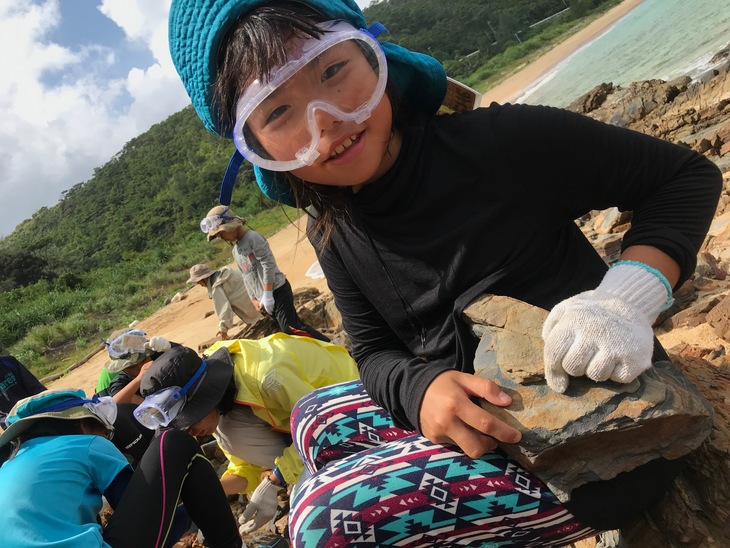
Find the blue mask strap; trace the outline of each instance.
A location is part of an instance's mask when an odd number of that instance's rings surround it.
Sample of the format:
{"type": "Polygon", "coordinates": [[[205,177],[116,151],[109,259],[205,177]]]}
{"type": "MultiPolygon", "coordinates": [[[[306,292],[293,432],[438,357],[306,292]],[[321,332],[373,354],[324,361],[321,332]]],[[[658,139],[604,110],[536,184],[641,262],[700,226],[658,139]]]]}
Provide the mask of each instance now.
{"type": "Polygon", "coordinates": [[[244,160],[244,158],[238,150],[236,150],[231,158],[221,183],[219,198],[219,204],[229,206],[231,202],[233,189],[241,165],[244,160]]]}
{"type": "Polygon", "coordinates": [[[177,392],[173,394],[173,398],[176,399],[186,394],[188,391],[203,373],[207,365],[206,360],[203,360],[199,368],[190,380],[177,392]]]}
{"type": "Polygon", "coordinates": [[[389,34],[389,32],[383,24],[379,22],[374,22],[368,27],[367,32],[369,34],[374,38],[377,38],[380,34],[385,33],[389,34]]]}
{"type": "Polygon", "coordinates": [[[36,411],[33,415],[37,414],[49,412],[60,411],[83,405],[83,404],[88,403],[92,403],[96,404],[100,402],[99,396],[94,395],[91,399],[77,399],[67,400],[54,405],[49,406],[36,411]]]}

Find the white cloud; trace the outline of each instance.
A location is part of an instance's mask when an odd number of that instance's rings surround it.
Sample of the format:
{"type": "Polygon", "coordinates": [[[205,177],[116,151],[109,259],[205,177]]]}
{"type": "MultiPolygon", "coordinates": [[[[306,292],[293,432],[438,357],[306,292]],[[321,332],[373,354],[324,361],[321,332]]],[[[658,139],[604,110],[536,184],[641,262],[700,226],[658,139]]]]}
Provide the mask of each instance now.
{"type": "MultiPolygon", "coordinates": [[[[107,45],[92,44],[71,48],[49,41],[50,33],[60,24],[59,0],[41,0],[33,3],[26,1],[0,2],[0,189],[0,237],[9,234],[18,223],[29,217],[42,206],[50,206],[57,202],[63,191],[91,177],[95,168],[102,166],[130,140],[188,104],[189,100],[173,67],[167,44],[167,22],[170,0],[99,0],[99,11],[123,30],[130,47],[150,52],[154,61],[152,65],[125,68],[126,76],[108,79],[109,69],[119,63],[120,55],[107,45]]],[[[364,8],[370,0],[356,0],[364,8]]]]}
{"type": "Polygon", "coordinates": [[[119,61],[115,52],[99,44],[71,49],[49,42],[48,35],[59,23],[59,0],[47,0],[39,4],[24,2],[3,3],[0,7],[0,129],[0,235],[8,235],[17,223],[30,216],[41,206],[54,204],[64,190],[91,177],[94,169],[104,164],[132,138],[188,104],[189,100],[172,66],[167,45],[167,17],[170,0],[103,0],[98,10],[118,25],[136,47],[149,49],[155,62],[151,66],[130,67],[126,77],[113,79],[103,76],[103,69],[119,61]],[[54,84],[49,84],[49,74],[55,75],[54,84]],[[128,105],[120,111],[119,104],[128,105]]]}

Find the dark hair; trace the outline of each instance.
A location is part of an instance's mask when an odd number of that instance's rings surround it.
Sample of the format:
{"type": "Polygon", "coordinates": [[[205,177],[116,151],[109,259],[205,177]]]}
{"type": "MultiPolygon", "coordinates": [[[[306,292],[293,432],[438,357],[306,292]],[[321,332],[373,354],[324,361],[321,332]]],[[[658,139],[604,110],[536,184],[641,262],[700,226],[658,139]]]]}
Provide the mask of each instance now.
{"type": "MultiPolygon", "coordinates": [[[[287,58],[286,42],[293,36],[297,35],[318,38],[322,33],[316,25],[328,18],[310,6],[299,2],[282,1],[257,7],[241,16],[232,24],[222,39],[217,58],[217,74],[213,89],[213,103],[220,121],[219,132],[230,133],[235,125],[236,103],[241,92],[254,80],[266,77],[272,69],[286,62],[287,58]]],[[[315,213],[308,211],[312,222],[307,230],[309,235],[315,235],[320,248],[325,247],[338,221],[343,220],[349,223],[354,223],[351,204],[352,192],[350,188],[318,184],[305,181],[285,171],[282,176],[292,193],[296,206],[303,209],[312,206],[315,213]]],[[[389,81],[386,90],[391,103],[394,127],[402,131],[406,126],[405,117],[399,107],[400,102],[394,87],[389,81]]]]}
{"type": "Polygon", "coordinates": [[[235,384],[234,377],[231,377],[222,397],[220,402],[215,406],[219,411],[221,415],[225,415],[232,409],[235,402],[235,396],[237,392],[237,389],[235,384]]]}
{"type": "Polygon", "coordinates": [[[219,132],[230,133],[235,123],[235,110],[240,91],[245,89],[253,80],[265,78],[273,69],[287,61],[286,43],[293,36],[297,35],[318,38],[322,33],[315,25],[328,19],[308,5],[298,2],[281,1],[257,7],[237,18],[223,36],[217,55],[217,73],[212,92],[212,102],[219,119],[219,132]]]}

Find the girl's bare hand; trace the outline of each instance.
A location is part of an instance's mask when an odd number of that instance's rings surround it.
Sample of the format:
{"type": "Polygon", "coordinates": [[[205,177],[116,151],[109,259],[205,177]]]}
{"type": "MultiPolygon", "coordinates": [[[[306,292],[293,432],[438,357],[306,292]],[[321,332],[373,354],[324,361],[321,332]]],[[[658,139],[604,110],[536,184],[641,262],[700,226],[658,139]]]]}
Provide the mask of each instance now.
{"type": "Polygon", "coordinates": [[[426,391],[421,404],[420,417],[421,433],[432,442],[443,444],[456,444],[470,457],[477,458],[497,447],[497,441],[512,443],[518,442],[521,438],[520,432],[492,415],[473,402],[471,398],[476,396],[484,399],[495,405],[508,406],[513,400],[493,381],[456,371],[447,371],[436,377],[426,391]]]}

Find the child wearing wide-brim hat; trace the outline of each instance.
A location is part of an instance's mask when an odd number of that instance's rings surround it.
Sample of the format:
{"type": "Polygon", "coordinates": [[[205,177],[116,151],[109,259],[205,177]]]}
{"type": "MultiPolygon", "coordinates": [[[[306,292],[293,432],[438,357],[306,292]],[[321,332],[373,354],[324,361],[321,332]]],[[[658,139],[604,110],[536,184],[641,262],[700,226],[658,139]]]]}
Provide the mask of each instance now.
{"type": "Polygon", "coordinates": [[[173,348],[153,363],[142,379],[141,392],[146,398],[134,413],[148,428],[172,428],[184,430],[196,436],[214,435],[230,463],[221,480],[227,493],[251,493],[249,505],[243,516],[243,532],[250,532],[257,529],[273,516],[277,506],[277,493],[281,487],[296,484],[302,477],[303,463],[292,446],[290,431],[291,410],[298,400],[315,389],[356,379],[358,374],[355,362],[343,347],[311,338],[278,333],[259,339],[240,339],[218,342],[208,349],[202,357],[190,348],[182,347],[173,348]]]}
{"type": "Polygon", "coordinates": [[[194,439],[181,432],[171,432],[157,438],[145,455],[138,469],[133,472],[126,459],[107,438],[113,436],[116,407],[112,397],[86,397],[82,390],[49,390],[17,402],[8,416],[8,428],[0,437],[0,452],[4,455],[0,470],[0,508],[0,528],[3,532],[3,545],[25,547],[31,534],[35,545],[94,546],[166,546],[180,496],[188,513],[215,546],[241,547],[242,543],[231,512],[213,469],[201,453],[194,439]],[[115,511],[103,529],[97,520],[103,495],[115,511]]]}
{"type": "Polygon", "coordinates": [[[254,306],[246,288],[243,275],[239,270],[228,266],[224,266],[215,270],[203,262],[190,267],[190,275],[186,283],[199,285],[207,290],[208,298],[212,300],[215,313],[218,318],[218,335],[225,340],[229,338],[228,332],[233,328],[235,316],[250,326],[256,323],[262,316],[254,306]]]}
{"type": "Polygon", "coordinates": [[[211,209],[200,224],[201,230],[207,234],[208,242],[218,237],[232,246],[233,257],[244,278],[245,287],[252,302],[259,311],[273,316],[278,324],[281,331],[288,334],[306,335],[329,343],[329,338],[303,321],[298,315],[295,307],[292,288],[285,275],[281,272],[268,242],[263,235],[245,226],[245,219],[236,216],[229,206],[220,205],[211,209]]]}

